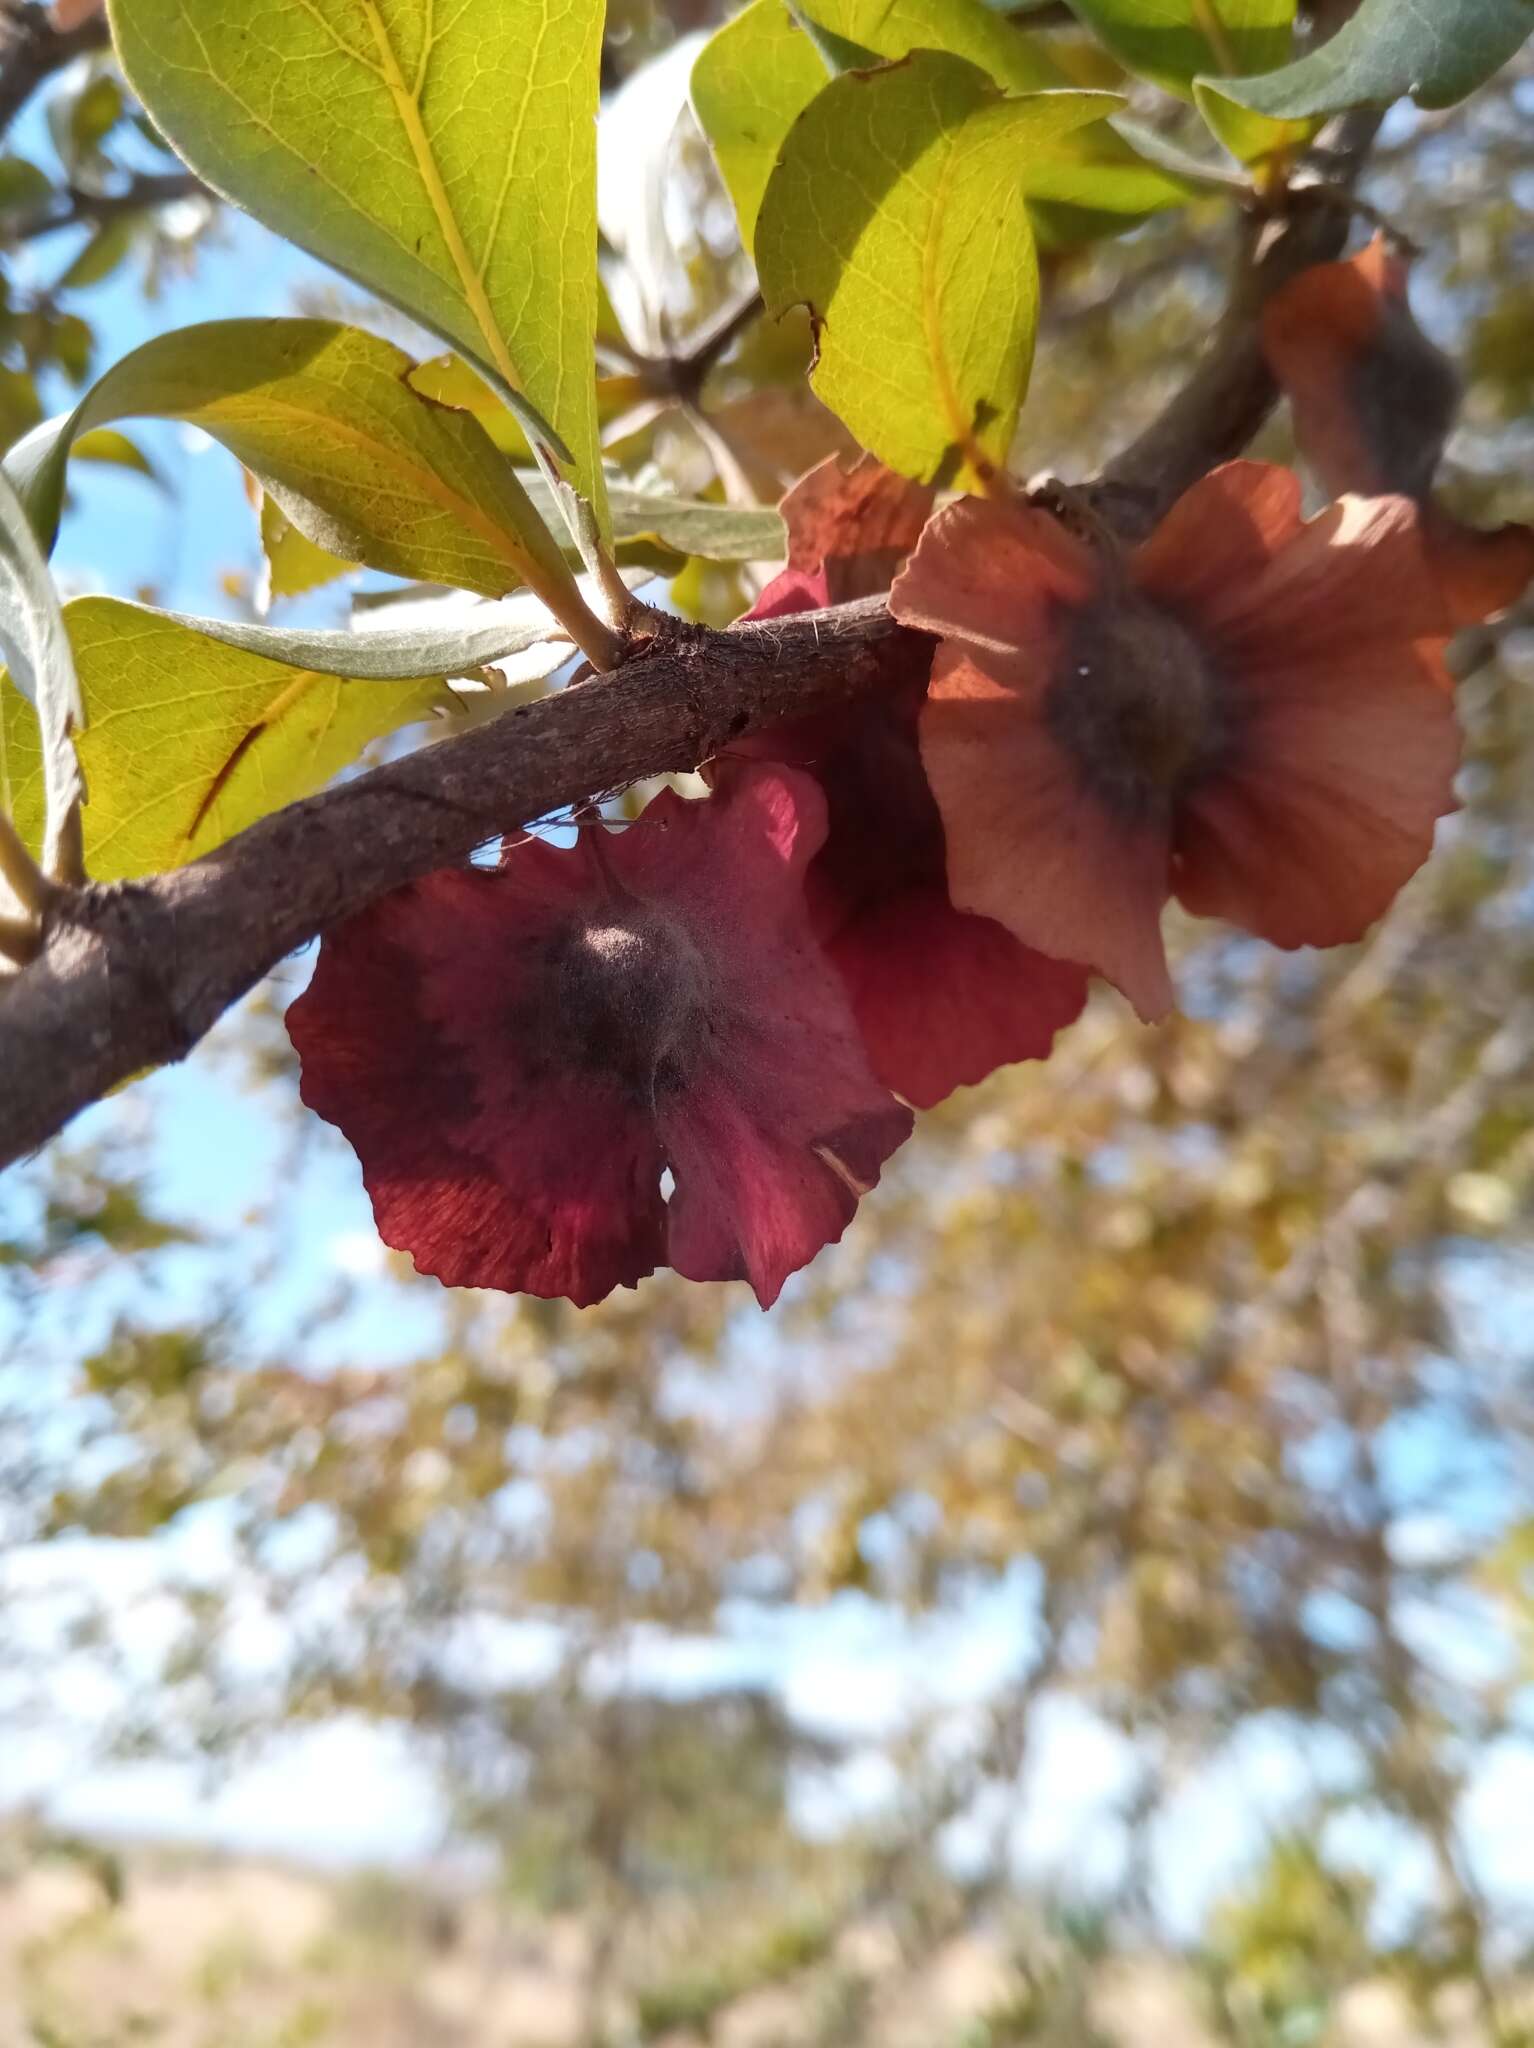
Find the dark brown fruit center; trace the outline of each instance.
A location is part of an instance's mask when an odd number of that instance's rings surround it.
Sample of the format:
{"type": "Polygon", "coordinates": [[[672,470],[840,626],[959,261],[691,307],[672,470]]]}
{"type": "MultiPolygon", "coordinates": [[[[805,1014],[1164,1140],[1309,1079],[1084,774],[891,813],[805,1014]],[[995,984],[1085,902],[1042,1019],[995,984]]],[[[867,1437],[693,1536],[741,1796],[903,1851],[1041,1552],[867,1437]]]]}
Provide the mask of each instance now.
{"type": "Polygon", "coordinates": [[[632,906],[571,926],[561,937],[553,963],[557,1028],[564,1060],[592,1072],[612,1075],[631,1096],[652,1106],[658,1096],[686,1085],[705,1036],[711,977],[701,953],[679,923],[632,906]]]}
{"type": "Polygon", "coordinates": [[[1050,733],[1072,759],[1090,792],[1124,818],[1140,823],[1164,815],[1178,796],[1218,763],[1227,741],[1227,702],[1217,673],[1200,642],[1175,616],[1134,593],[1103,595],[1075,620],[1065,639],[1045,706],[1050,733]]]}

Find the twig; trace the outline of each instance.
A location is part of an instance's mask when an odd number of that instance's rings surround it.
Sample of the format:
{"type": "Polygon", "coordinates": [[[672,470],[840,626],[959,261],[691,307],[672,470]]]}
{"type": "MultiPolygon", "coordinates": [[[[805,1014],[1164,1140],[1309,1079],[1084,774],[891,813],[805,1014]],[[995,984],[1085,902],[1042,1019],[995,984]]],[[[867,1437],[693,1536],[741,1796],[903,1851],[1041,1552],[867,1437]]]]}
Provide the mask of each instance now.
{"type": "Polygon", "coordinates": [[[718,310],[683,349],[667,355],[650,357],[627,351],[627,367],[638,375],[645,391],[652,397],[695,407],[707,377],[718,361],[763,312],[761,292],[754,286],[718,310]]]}
{"type": "Polygon", "coordinates": [[[463,856],[488,839],[585,798],[596,787],[621,787],[655,774],[691,769],[748,731],[894,682],[926,667],[931,642],[895,624],[878,598],[820,613],[715,632],[676,624],[617,672],[510,711],[488,725],[428,747],[269,816],[191,866],[129,884],[89,886],[55,901],[39,958],[0,987],[0,1166],[39,1145],[80,1109],[138,1070],[184,1056],[222,1012],[283,957],[380,894],[463,856]]]}
{"type": "Polygon", "coordinates": [[[71,186],[38,209],[0,223],[0,242],[14,246],[81,225],[101,226],[130,215],[181,200],[214,197],[204,183],[191,172],[138,175],[121,191],[96,193],[71,186]]]}
{"type": "Polygon", "coordinates": [[[1337,197],[1351,194],[1383,116],[1376,110],[1359,110],[1328,125],[1310,158],[1310,182],[1293,181],[1276,214],[1254,208],[1243,222],[1233,282],[1225,314],[1193,375],[1154,423],[1105,469],[1098,487],[1106,511],[1124,531],[1148,531],[1176,499],[1207,471],[1243,451],[1277,403],[1278,391],[1260,345],[1259,319],[1268,297],[1304,269],[1336,258],[1345,247],[1351,215],[1337,197]]]}
{"type": "Polygon", "coordinates": [[[54,30],[46,8],[35,0],[23,0],[0,11],[0,134],[7,130],[28,100],[45,80],[81,55],[104,49],[109,45],[109,28],[104,14],[94,15],[67,31],[54,30]]]}

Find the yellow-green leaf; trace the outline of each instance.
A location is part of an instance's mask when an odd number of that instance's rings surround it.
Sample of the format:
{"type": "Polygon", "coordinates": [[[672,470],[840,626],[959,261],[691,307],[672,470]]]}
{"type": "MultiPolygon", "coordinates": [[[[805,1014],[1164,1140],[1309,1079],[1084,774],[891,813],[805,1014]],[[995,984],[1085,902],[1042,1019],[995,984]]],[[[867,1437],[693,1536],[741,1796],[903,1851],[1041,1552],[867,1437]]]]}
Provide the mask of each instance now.
{"type": "Polygon", "coordinates": [[[1255,72],[1283,63],[1290,51],[1295,0],[1067,0],[1077,17],[1132,71],[1183,97],[1191,97],[1193,80],[1200,74],[1255,72]]]}
{"type": "MultiPolygon", "coordinates": [[[[94,596],[71,603],[63,614],[90,722],[78,742],[88,793],[83,813],[87,867],[97,879],[112,880],[157,871],[197,857],[263,815],[318,788],[378,737],[429,715],[447,696],[439,678],[360,682],[291,666],[203,636],[169,615],[94,596]]],[[[0,751],[8,761],[15,823],[35,845],[44,806],[37,725],[8,677],[0,685],[0,751]]]]}
{"type": "Polygon", "coordinates": [[[1303,146],[1312,131],[1307,124],[1273,120],[1195,86],[1197,74],[1232,74],[1282,63],[1290,49],[1296,0],[1069,0],[1076,14],[1129,69],[1182,97],[1194,96],[1213,134],[1241,161],[1251,163],[1303,146]]]}
{"type": "Polygon", "coordinates": [[[691,98],[696,116],[708,139],[735,207],[742,242],[749,251],[754,245],[759,211],[781,146],[796,118],[827,85],[827,71],[814,46],[794,22],[782,0],[756,0],[718,31],[699,54],[691,75],[691,98]]]}
{"type": "Polygon", "coordinates": [[[151,117],[189,164],[213,187],[439,333],[549,420],[572,452],[575,481],[601,509],[602,491],[593,382],[596,317],[595,126],[604,6],[596,0],[238,0],[113,0],[111,16],[123,68],[151,117]]]}
{"type": "Polygon", "coordinates": [[[410,578],[446,582],[496,597],[524,583],[561,612],[575,592],[557,543],[477,421],[415,395],[406,380],[412,360],[390,343],[351,327],[311,319],[213,322],[159,336],[126,357],[103,376],[71,415],[34,429],[4,459],[39,533],[49,540],[56,529],[69,445],[86,430],[128,416],[149,415],[192,421],[232,451],[258,478],[295,526],[328,553],[410,578]]]}
{"type": "MultiPolygon", "coordinates": [[[[500,450],[524,465],[535,458],[521,424],[493,387],[460,357],[447,353],[417,364],[408,375],[410,386],[426,398],[473,414],[500,450]]],[[[599,376],[596,388],[598,413],[603,431],[651,398],[651,388],[642,374],[630,372],[599,376]]],[[[564,522],[550,499],[548,515],[558,529],[564,522]]]]}
{"type": "Polygon", "coordinates": [[[338,557],[311,541],[262,489],[260,493],[259,527],[264,566],[257,600],[260,610],[267,611],[274,602],[301,595],[326,586],[360,565],[338,557]]]}
{"type": "MultiPolygon", "coordinates": [[[[791,126],[829,82],[826,66],[807,35],[795,24],[785,0],[754,0],[708,42],[692,69],[692,101],[734,202],[744,244],[752,249],[763,195],[791,126]]],[[[921,48],[967,59],[1009,92],[1024,93],[1069,83],[1039,43],[976,0],[815,0],[807,10],[826,30],[884,60],[899,61],[921,48]]],[[[1109,128],[1099,124],[1081,135],[1064,135],[1034,156],[1030,195],[1039,205],[1036,227],[1049,239],[1072,239],[1081,227],[1121,226],[1187,197],[1187,186],[1160,167],[1145,162],[1109,128]]]]}
{"type": "Polygon", "coordinates": [[[128,436],[114,428],[100,427],[83,433],[74,442],[72,452],[75,458],[132,471],[163,488],[164,480],[145,454],[128,436]]]}
{"type": "Polygon", "coordinates": [[[837,78],[795,122],[762,204],[755,247],[764,296],[770,312],[806,303],[817,330],[816,392],[862,443],[891,467],[920,480],[972,485],[1005,463],[1031,364],[1038,306],[1037,262],[1025,195],[1028,166],[1060,136],[1101,118],[1121,103],[1112,95],[1067,91],[1005,98],[977,67],[953,57],[920,51],[902,64],[837,78]]]}

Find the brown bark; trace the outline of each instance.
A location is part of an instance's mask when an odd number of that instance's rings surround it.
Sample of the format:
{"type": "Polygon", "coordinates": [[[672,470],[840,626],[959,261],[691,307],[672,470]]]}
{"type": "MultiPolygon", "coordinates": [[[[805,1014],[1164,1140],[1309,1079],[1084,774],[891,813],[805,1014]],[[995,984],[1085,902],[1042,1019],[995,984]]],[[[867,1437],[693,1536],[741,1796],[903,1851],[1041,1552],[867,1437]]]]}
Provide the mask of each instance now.
{"type": "Polygon", "coordinates": [[[270,815],[194,864],[137,882],[90,886],[59,898],[37,960],[0,986],[0,1166],[40,1144],[86,1105],[138,1070],[184,1056],[225,1009],[286,954],[387,890],[461,858],[477,845],[598,793],[659,773],[690,770],[748,731],[892,682],[929,658],[931,642],[891,621],[880,599],[718,633],[680,625],[640,650],[618,671],[540,700],[270,815]]]}

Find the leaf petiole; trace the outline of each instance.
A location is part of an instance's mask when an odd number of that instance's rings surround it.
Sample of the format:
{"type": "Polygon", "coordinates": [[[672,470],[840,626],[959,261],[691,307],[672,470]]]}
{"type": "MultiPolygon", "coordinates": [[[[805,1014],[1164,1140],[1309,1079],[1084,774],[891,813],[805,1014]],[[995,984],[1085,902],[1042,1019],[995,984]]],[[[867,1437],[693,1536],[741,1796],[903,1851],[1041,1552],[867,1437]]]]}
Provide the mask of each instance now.
{"type": "Polygon", "coordinates": [[[49,878],[38,865],[9,818],[0,811],[0,876],[33,921],[39,920],[58,897],[59,885],[49,878]]]}

